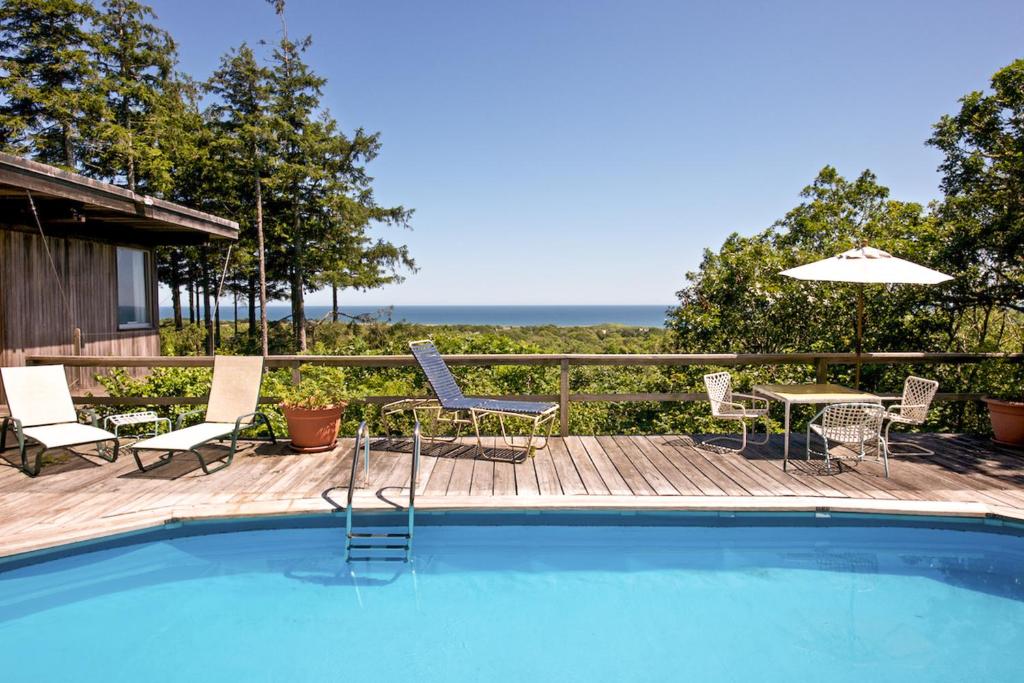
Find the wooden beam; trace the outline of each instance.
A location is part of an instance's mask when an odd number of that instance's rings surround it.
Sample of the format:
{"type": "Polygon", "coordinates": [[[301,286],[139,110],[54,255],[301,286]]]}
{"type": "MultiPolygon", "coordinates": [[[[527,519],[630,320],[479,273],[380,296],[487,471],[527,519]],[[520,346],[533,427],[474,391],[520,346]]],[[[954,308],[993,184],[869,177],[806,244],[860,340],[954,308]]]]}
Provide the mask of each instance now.
{"type": "MultiPolygon", "coordinates": [[[[823,360],[829,365],[853,364],[857,360],[854,353],[832,353],[824,354],[794,353],[790,354],[456,354],[444,356],[446,363],[455,366],[560,366],[564,360],[572,366],[753,366],[798,364],[816,366],[823,360]]],[[[37,355],[28,358],[30,364],[62,364],[80,367],[204,367],[213,365],[213,356],[175,357],[154,356],[148,357],[134,357],[37,355]]],[[[341,356],[319,355],[273,355],[266,358],[267,367],[276,368],[307,364],[328,366],[393,368],[418,366],[412,355],[373,355],[341,356]]],[[[862,355],[864,364],[965,364],[998,360],[1017,363],[1024,361],[1024,353],[943,353],[917,352],[913,353],[867,353],[862,355]]]]}

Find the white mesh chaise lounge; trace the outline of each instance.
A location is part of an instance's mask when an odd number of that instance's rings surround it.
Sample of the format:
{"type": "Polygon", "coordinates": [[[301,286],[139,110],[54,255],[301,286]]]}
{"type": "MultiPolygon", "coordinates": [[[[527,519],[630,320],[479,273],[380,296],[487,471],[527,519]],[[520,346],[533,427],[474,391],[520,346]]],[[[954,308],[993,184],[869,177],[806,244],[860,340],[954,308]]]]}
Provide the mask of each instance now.
{"type": "MultiPolygon", "coordinates": [[[[704,375],[703,377],[711,407],[712,417],[720,420],[737,421],[741,424],[742,434],[739,447],[734,451],[742,452],[748,443],[747,432],[747,421],[751,422],[751,433],[758,419],[766,420],[769,412],[767,400],[751,395],[733,392],[731,376],[728,371],[704,375]]],[[[718,443],[724,441],[735,442],[735,437],[723,435],[705,439],[703,443],[725,448],[718,443]]],[[[764,439],[756,441],[751,440],[750,444],[761,445],[767,443],[769,436],[766,421],[764,439]]]]}
{"type": "Polygon", "coordinates": [[[431,340],[409,342],[411,351],[424,373],[441,409],[454,413],[469,412],[476,433],[478,454],[483,452],[483,445],[479,427],[480,418],[493,415],[499,419],[503,439],[506,445],[513,449],[522,449],[527,456],[534,451],[545,448],[548,444],[555,417],[558,413],[558,405],[553,403],[473,398],[464,396],[458,384],[431,340]],[[525,419],[532,422],[531,432],[524,445],[517,445],[513,437],[506,435],[505,418],[525,419]],[[534,441],[546,425],[547,432],[542,445],[534,446],[534,441]]]}
{"type": "Polygon", "coordinates": [[[79,423],[62,364],[43,366],[0,368],[10,416],[4,417],[0,439],[0,450],[5,450],[8,427],[12,427],[18,442],[22,470],[32,478],[39,474],[43,454],[50,449],[94,443],[113,442],[113,451],[109,454],[105,448],[97,448],[97,455],[110,462],[116,461],[120,442],[114,434],[99,428],[94,413],[91,425],[79,423]],[[33,466],[29,467],[27,449],[29,440],[37,442],[43,447],[35,457],[33,466]]]}
{"type": "Polygon", "coordinates": [[[892,455],[934,455],[933,451],[922,446],[908,442],[891,442],[889,434],[891,427],[895,424],[914,426],[924,425],[932,402],[938,390],[939,382],[909,375],[905,381],[901,399],[898,403],[889,405],[886,409],[883,418],[885,424],[883,438],[888,453],[892,455]],[[891,450],[894,444],[901,450],[895,453],[891,450]]]}
{"type": "Polygon", "coordinates": [[[270,442],[275,442],[273,431],[267,416],[257,411],[263,372],[264,360],[261,356],[216,356],[214,360],[213,380],[203,423],[182,428],[185,418],[204,412],[200,409],[179,416],[176,430],[135,443],[129,447],[141,472],[148,471],[168,463],[175,452],[189,451],[196,456],[204,473],[209,474],[220,470],[230,465],[236,450],[239,433],[262,422],[270,432],[270,442]],[[197,448],[206,442],[231,437],[230,449],[224,461],[212,468],[197,448]],[[140,451],[164,451],[159,461],[147,467],[143,465],[140,451]]]}

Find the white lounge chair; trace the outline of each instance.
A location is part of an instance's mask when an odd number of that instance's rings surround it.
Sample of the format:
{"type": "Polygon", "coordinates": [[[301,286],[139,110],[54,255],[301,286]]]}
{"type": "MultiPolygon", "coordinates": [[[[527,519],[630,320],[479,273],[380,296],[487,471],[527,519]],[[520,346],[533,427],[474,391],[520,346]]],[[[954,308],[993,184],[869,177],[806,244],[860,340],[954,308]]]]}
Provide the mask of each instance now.
{"type": "Polygon", "coordinates": [[[140,471],[146,472],[168,463],[175,452],[189,451],[197,457],[204,473],[209,474],[220,470],[230,465],[236,450],[239,433],[262,422],[270,432],[270,442],[275,442],[273,430],[267,416],[257,411],[263,372],[264,358],[259,356],[215,356],[213,378],[204,422],[183,428],[184,419],[203,412],[202,408],[179,416],[176,430],[132,444],[130,448],[140,471]],[[231,436],[230,450],[223,463],[211,468],[197,448],[207,442],[231,436]],[[155,464],[144,466],[139,453],[147,450],[162,451],[166,454],[155,464]]]}
{"type": "Polygon", "coordinates": [[[887,451],[892,455],[934,455],[934,451],[913,443],[900,441],[892,443],[889,434],[891,427],[895,424],[914,426],[923,425],[926,420],[930,406],[938,390],[939,382],[909,375],[905,381],[901,399],[898,403],[889,405],[883,417],[885,424],[883,437],[887,451]],[[891,450],[894,444],[902,449],[895,453],[891,450]]]}
{"type": "Polygon", "coordinates": [[[4,417],[0,439],[0,451],[5,449],[8,428],[12,426],[19,445],[21,469],[32,478],[39,474],[43,454],[50,449],[94,443],[113,442],[113,452],[109,455],[104,448],[97,448],[98,456],[110,462],[116,461],[120,442],[115,435],[98,427],[96,415],[92,414],[92,425],[80,423],[75,409],[62,365],[0,368],[10,416],[4,417]],[[29,467],[27,449],[29,439],[43,446],[35,458],[33,467],[29,467]]]}
{"type": "MultiPolygon", "coordinates": [[[[703,377],[711,407],[712,416],[718,420],[740,421],[742,431],[739,449],[730,449],[741,453],[748,443],[747,432],[747,421],[751,422],[751,433],[758,419],[766,420],[769,410],[767,400],[751,395],[733,392],[731,376],[728,371],[704,375],[703,377]],[[746,401],[747,405],[737,400],[746,401]]],[[[718,442],[725,441],[735,442],[737,438],[727,435],[707,438],[703,444],[719,446],[718,442]]],[[[766,421],[764,439],[757,441],[751,440],[750,444],[761,445],[767,443],[769,436],[766,421]]]]}

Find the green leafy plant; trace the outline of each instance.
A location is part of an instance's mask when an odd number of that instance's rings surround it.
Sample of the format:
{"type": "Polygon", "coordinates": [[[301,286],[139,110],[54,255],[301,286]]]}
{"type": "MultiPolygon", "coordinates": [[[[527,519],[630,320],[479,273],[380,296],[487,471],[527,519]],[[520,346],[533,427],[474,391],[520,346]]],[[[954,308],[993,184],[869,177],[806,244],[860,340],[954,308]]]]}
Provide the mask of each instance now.
{"type": "Polygon", "coordinates": [[[345,408],[351,395],[347,389],[346,376],[343,368],[306,365],[300,368],[301,380],[297,383],[292,382],[281,373],[276,373],[267,377],[264,386],[264,393],[271,395],[278,399],[283,407],[310,410],[320,410],[338,407],[345,408]]]}

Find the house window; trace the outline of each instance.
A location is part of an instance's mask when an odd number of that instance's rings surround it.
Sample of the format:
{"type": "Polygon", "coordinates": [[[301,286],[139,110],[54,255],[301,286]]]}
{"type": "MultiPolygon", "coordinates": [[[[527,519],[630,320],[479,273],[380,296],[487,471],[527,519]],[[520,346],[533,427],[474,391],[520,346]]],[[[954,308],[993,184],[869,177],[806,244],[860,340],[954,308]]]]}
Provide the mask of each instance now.
{"type": "Polygon", "coordinates": [[[150,254],[144,250],[121,247],[117,247],[118,329],[148,328],[152,326],[150,300],[149,261],[150,254]]]}

